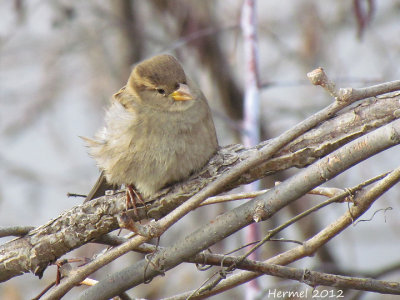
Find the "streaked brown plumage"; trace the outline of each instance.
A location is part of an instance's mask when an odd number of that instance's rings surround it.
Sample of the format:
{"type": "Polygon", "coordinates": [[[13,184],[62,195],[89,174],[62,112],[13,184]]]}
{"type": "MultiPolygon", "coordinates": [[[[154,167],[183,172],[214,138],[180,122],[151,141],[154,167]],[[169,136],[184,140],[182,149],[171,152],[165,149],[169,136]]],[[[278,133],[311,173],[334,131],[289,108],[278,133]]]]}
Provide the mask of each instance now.
{"type": "Polygon", "coordinates": [[[192,173],[203,167],[218,148],[217,138],[209,107],[203,94],[186,75],[178,61],[170,55],[159,55],[139,63],[132,72],[126,86],[114,95],[111,106],[107,110],[105,120],[106,126],[97,133],[94,139],[85,139],[89,148],[89,153],[93,156],[106,179],[100,177],[96,185],[88,196],[87,200],[100,196],[104,189],[110,188],[114,185],[133,185],[144,197],[148,197],[167,185],[187,178],[192,173]]]}

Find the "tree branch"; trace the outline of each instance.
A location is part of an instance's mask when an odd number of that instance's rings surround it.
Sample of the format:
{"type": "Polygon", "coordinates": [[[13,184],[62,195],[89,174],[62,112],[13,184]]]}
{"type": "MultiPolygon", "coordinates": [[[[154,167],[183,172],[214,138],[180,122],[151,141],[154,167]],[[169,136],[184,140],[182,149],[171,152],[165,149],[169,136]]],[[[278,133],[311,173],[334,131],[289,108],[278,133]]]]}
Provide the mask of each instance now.
{"type": "MultiPolygon", "coordinates": [[[[400,117],[400,100],[399,93],[365,101],[360,105],[342,112],[335,117],[335,114],[364,95],[376,95],[397,89],[400,82],[396,81],[362,89],[340,89],[334,103],[300,123],[277,138],[261,143],[255,147],[247,149],[240,145],[223,146],[203,170],[186,181],[165,189],[146,201],[146,207],[139,207],[138,216],[131,214],[136,221],[149,217],[158,220],[153,227],[146,227],[149,233],[153,229],[153,236],[158,236],[184,215],[199,205],[205,198],[291,167],[303,167],[341,147],[345,149],[351,144],[352,152],[348,152],[349,160],[355,163],[372,155],[377,151],[381,151],[398,143],[398,121],[393,121],[400,117]],[[372,145],[368,150],[353,141],[361,136],[362,142],[372,145]],[[365,137],[370,135],[377,139],[375,143],[365,137]],[[358,152],[358,157],[351,156],[358,152]],[[394,135],[388,140],[390,134],[394,135]]],[[[75,207],[46,224],[31,231],[25,236],[15,239],[0,246],[0,282],[29,271],[41,276],[46,267],[64,254],[86,243],[99,238],[104,234],[118,228],[117,216],[125,207],[125,198],[123,193],[114,193],[75,207]]],[[[105,264],[138,246],[151,237],[137,236],[118,249],[113,249],[101,258],[101,263],[97,261],[82,267],[73,280],[79,282],[79,277],[84,277],[105,264]]],[[[244,225],[270,216],[264,209],[264,195],[248,203],[257,203],[257,207],[249,206],[242,213],[247,216],[244,225]]],[[[334,176],[339,169],[331,170],[323,169],[327,166],[322,166],[313,170],[319,179],[334,176]]],[[[65,293],[74,283],[68,277],[65,282],[55,289],[59,293],[63,288],[65,293]]],[[[340,172],[352,165],[344,161],[337,164],[342,168],[340,172]]],[[[269,195],[286,186],[284,183],[265,195],[269,195]]],[[[319,184],[316,179],[314,186],[319,184]]],[[[336,156],[330,157],[336,161],[336,156]]]]}
{"type": "MultiPolygon", "coordinates": [[[[143,282],[143,273],[149,279],[159,275],[159,270],[168,270],[180,263],[233,233],[256,220],[264,220],[270,217],[283,207],[302,196],[314,187],[332,178],[351,166],[383,150],[400,143],[400,120],[397,120],[353,141],[313,164],[266,193],[236,208],[221,215],[195,232],[177,241],[174,245],[154,254],[152,258],[154,264],[149,264],[144,260],[134,264],[117,273],[108,276],[97,284],[82,293],[79,299],[106,299],[143,282]]],[[[60,294],[55,293],[51,295],[59,296],[60,294]]]]}
{"type": "MultiPolygon", "coordinates": [[[[238,269],[275,276],[282,278],[290,279],[305,283],[313,287],[321,285],[330,286],[337,288],[352,289],[390,294],[400,294],[400,284],[397,282],[391,282],[374,279],[376,275],[365,275],[370,278],[358,278],[355,276],[346,276],[293,268],[262,262],[245,259],[241,259],[241,257],[232,256],[202,252],[187,260],[189,262],[204,265],[229,267],[233,265],[238,269]]],[[[115,236],[110,236],[99,241],[108,245],[117,246],[127,241],[127,239],[115,236]]],[[[151,253],[157,250],[155,246],[151,245],[147,245],[139,248],[142,253],[151,253]]],[[[184,295],[187,299],[188,293],[167,298],[163,300],[176,300],[181,299],[184,295]]],[[[389,271],[395,268],[391,265],[389,271]]],[[[159,246],[159,250],[164,249],[159,246]]],[[[398,268],[397,264],[395,267],[398,268]]],[[[386,268],[384,271],[387,272],[386,268]]]]}
{"type": "MultiPolygon", "coordinates": [[[[277,264],[282,265],[286,265],[304,257],[313,255],[318,250],[320,246],[326,243],[349,226],[365,212],[366,212],[376,199],[400,180],[400,167],[392,172],[386,177],[380,181],[363,190],[355,196],[354,205],[341,217],[326,227],[313,237],[303,243],[303,245],[296,247],[265,261],[265,263],[277,264]]],[[[191,295],[191,299],[201,299],[212,296],[232,288],[255,278],[263,274],[255,272],[242,271],[224,280],[216,286],[211,286],[211,290],[204,286],[200,293],[196,295],[193,290],[174,297],[174,300],[185,299],[191,295]]],[[[398,283],[392,286],[397,289],[398,283]]],[[[351,288],[356,288],[356,285],[351,288]]]]}
{"type": "Polygon", "coordinates": [[[36,227],[28,226],[15,226],[11,227],[6,227],[0,228],[0,239],[1,237],[12,236],[22,236],[26,235],[29,231],[33,230],[36,227]]]}
{"type": "MultiPolygon", "coordinates": [[[[125,208],[124,194],[116,194],[99,198],[79,206],[74,207],[48,223],[33,230],[27,235],[0,246],[0,281],[4,281],[26,272],[33,272],[40,276],[47,266],[66,253],[119,227],[115,217],[125,208]]],[[[224,192],[241,184],[248,183],[273,173],[292,167],[302,167],[331,152],[346,143],[399,117],[400,103],[398,96],[394,96],[368,101],[323,123],[314,129],[299,137],[277,153],[272,158],[261,164],[253,163],[254,167],[243,173],[238,177],[219,189],[224,192]]],[[[260,154],[261,149],[268,147],[272,141],[266,141],[255,147],[247,149],[240,145],[234,145],[223,147],[200,173],[193,176],[185,182],[177,184],[160,192],[148,202],[148,216],[158,219],[163,216],[222,175],[227,173],[241,163],[246,164],[251,157],[260,154]]],[[[139,219],[146,218],[146,212],[144,208],[139,208],[139,219]]]]}
{"type": "MultiPolygon", "coordinates": [[[[361,278],[339,275],[330,274],[304,269],[300,269],[276,265],[263,262],[253,261],[248,259],[242,260],[239,257],[225,256],[220,255],[220,257],[213,257],[206,263],[212,263],[214,265],[222,265],[228,267],[233,264],[238,268],[258,273],[258,275],[270,275],[298,281],[302,283],[306,283],[314,288],[320,285],[346,289],[354,289],[379,293],[400,295],[400,283],[378,280],[370,278],[361,278]]],[[[184,295],[170,297],[163,300],[170,300],[187,299],[188,292],[184,295]]]]}

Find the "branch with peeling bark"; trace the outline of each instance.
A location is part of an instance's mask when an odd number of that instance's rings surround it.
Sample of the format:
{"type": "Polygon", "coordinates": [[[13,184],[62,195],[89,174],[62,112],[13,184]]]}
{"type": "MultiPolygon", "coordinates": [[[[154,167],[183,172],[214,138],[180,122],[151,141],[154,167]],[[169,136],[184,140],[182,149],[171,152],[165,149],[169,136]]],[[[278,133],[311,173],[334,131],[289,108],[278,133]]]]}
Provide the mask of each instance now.
{"type": "MultiPolygon", "coordinates": [[[[345,107],[366,96],[371,97],[400,89],[400,81],[375,86],[363,89],[337,89],[328,81],[322,70],[319,69],[309,76],[319,78],[314,82],[324,87],[336,98],[335,102],[275,139],[263,142],[252,148],[245,148],[239,144],[222,147],[203,170],[186,181],[164,189],[146,202],[146,207],[138,207],[138,215],[128,212],[130,216],[136,220],[147,218],[158,220],[143,228],[144,236],[137,236],[98,259],[81,268],[75,274],[60,284],[48,297],[60,297],[87,275],[153,237],[158,236],[184,215],[196,207],[208,197],[288,168],[297,167],[301,168],[314,163],[302,172],[264,194],[257,197],[237,209],[227,212],[213,223],[213,230],[222,230],[212,239],[208,239],[200,232],[196,232],[196,239],[202,241],[201,245],[191,244],[191,249],[185,249],[181,241],[181,247],[167,250],[175,254],[179,253],[183,256],[179,259],[167,252],[158,253],[168,262],[163,268],[169,269],[201,251],[224,237],[256,220],[262,220],[270,217],[273,213],[324,181],[343,171],[359,161],[399,143],[400,121],[400,98],[397,93],[367,100],[357,106],[341,111],[345,107]],[[288,185],[296,186],[296,180],[301,180],[302,187],[283,198],[284,193],[290,192],[288,185]],[[234,219],[236,224],[229,225],[230,232],[221,229],[234,219]],[[281,197],[277,199],[268,198],[278,191],[281,197]],[[276,202],[276,207],[269,207],[270,201],[276,202]],[[304,184],[304,176],[307,176],[307,185],[304,184]]],[[[66,253],[86,243],[100,238],[106,233],[118,228],[118,216],[125,207],[125,198],[123,192],[99,198],[73,208],[46,224],[31,231],[27,235],[13,240],[0,246],[0,281],[4,281],[27,272],[33,272],[40,277],[47,266],[66,253]]],[[[139,273],[146,263],[140,262],[135,267],[139,273]]],[[[149,277],[158,275],[157,270],[146,273],[149,277]]],[[[96,289],[105,288],[101,280],[96,289]]],[[[130,280],[130,287],[135,284],[130,280]]],[[[120,291],[124,288],[117,285],[120,291]]],[[[143,279],[143,271],[139,278],[143,279]]]]}
{"type": "MultiPolygon", "coordinates": [[[[64,254],[106,233],[118,228],[118,223],[115,216],[123,210],[125,205],[124,194],[117,194],[103,197],[73,208],[50,222],[33,230],[26,236],[12,241],[0,247],[0,280],[4,281],[19,274],[30,271],[40,275],[47,266],[64,254]]],[[[346,143],[399,117],[396,112],[400,110],[400,96],[377,99],[373,99],[360,105],[329,120],[299,137],[282,149],[269,160],[243,174],[228,185],[222,188],[221,192],[291,167],[303,167],[322,157],[346,143]]],[[[179,205],[202,188],[241,162],[246,160],[253,155],[262,147],[268,147],[268,141],[262,143],[256,147],[247,149],[240,145],[232,145],[221,148],[202,171],[184,182],[163,190],[147,204],[148,216],[158,219],[179,205]]],[[[145,208],[139,208],[139,218],[147,218],[145,208]]]]}
{"type": "MultiPolygon", "coordinates": [[[[179,240],[173,245],[162,251],[156,252],[152,257],[152,265],[143,260],[107,277],[96,285],[82,293],[80,299],[100,299],[106,299],[119,293],[118,291],[129,289],[143,282],[143,274],[149,279],[159,275],[160,269],[164,271],[169,270],[185,260],[244,227],[256,220],[265,220],[271,217],[278,211],[303,195],[316,186],[332,178],[357,163],[383,150],[400,143],[400,119],[391,123],[347,144],[329,155],[321,159],[275,187],[266,193],[253,199],[238,207],[226,212],[189,235],[179,240]],[[163,262],[159,266],[156,262],[163,262]]],[[[62,293],[55,296],[62,295],[63,288],[69,284],[68,279],[57,288],[62,293]]]]}

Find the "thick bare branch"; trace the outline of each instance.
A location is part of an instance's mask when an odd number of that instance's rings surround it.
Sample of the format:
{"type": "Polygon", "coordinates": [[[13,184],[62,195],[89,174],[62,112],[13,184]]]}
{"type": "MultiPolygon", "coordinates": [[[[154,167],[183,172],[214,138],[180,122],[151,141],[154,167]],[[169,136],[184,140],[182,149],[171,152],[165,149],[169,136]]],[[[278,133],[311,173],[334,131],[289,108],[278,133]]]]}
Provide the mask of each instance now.
{"type": "MultiPolygon", "coordinates": [[[[52,297],[61,297],[91,273],[138,246],[138,243],[147,241],[149,238],[159,236],[181,218],[192,210],[198,207],[203,200],[222,191],[231,183],[235,181],[245,173],[266,161],[281,149],[293,140],[320,123],[328,119],[345,107],[353,103],[352,100],[348,101],[342,100],[336,100],[330,105],[301,122],[271,141],[266,145],[258,149],[249,157],[245,160],[239,162],[229,170],[222,173],[206,186],[175,209],[172,208],[170,213],[158,220],[140,229],[141,232],[146,232],[147,238],[142,236],[134,238],[125,244],[111,250],[106,254],[82,267],[72,276],[68,278],[49,294],[48,299],[52,297]]],[[[366,158],[371,148],[367,148],[361,151],[360,155],[356,158],[352,156],[356,152],[360,151],[363,145],[356,145],[357,149],[352,149],[352,152],[348,152],[350,160],[355,159],[359,161],[366,158]]],[[[379,145],[373,141],[367,140],[363,143],[371,142],[371,147],[381,151],[387,147],[391,147],[387,145],[388,139],[383,135],[381,139],[383,143],[379,145]]],[[[253,214],[250,219],[260,220],[264,217],[261,213],[263,207],[255,207],[253,214]]],[[[240,225],[246,226],[249,224],[243,224],[239,222],[231,226],[231,233],[240,225]]],[[[327,171],[327,175],[335,173],[324,166],[320,166],[323,170],[327,171]]],[[[304,185],[292,193],[301,191],[309,185],[304,185]]],[[[317,175],[316,182],[320,182],[322,175],[317,175]]],[[[171,267],[180,262],[172,260],[171,267]]],[[[302,178],[302,184],[309,178],[302,178]]],[[[247,216],[247,210],[240,212],[247,216]]],[[[396,139],[390,139],[391,143],[396,142],[396,139]]],[[[194,254],[187,251],[187,255],[191,256],[194,254]]],[[[381,130],[378,130],[377,137],[381,134],[381,130]]],[[[371,138],[376,136],[368,134],[371,138]]],[[[195,247],[190,250],[195,252],[195,247]]],[[[232,216],[234,220],[237,216],[232,216]]],[[[201,245],[206,246],[206,242],[201,245]]],[[[289,195],[294,196],[290,192],[289,195]]],[[[118,288],[117,284],[114,288],[118,288]]]]}
{"type": "MultiPolygon", "coordinates": [[[[267,263],[285,265],[304,257],[313,255],[319,248],[348,227],[358,218],[369,209],[369,208],[377,198],[389,189],[400,180],[400,167],[392,172],[381,181],[374,184],[357,194],[354,200],[354,205],[342,216],[326,227],[324,229],[301,245],[269,259],[265,261],[267,263]]],[[[223,281],[210,291],[204,288],[202,295],[193,295],[192,291],[176,296],[174,300],[185,299],[191,295],[191,299],[202,299],[222,292],[260,276],[261,274],[256,272],[242,271],[230,277],[223,281]]],[[[353,288],[357,288],[355,284],[353,288]]]]}
{"type": "MultiPolygon", "coordinates": [[[[283,207],[300,197],[314,187],[332,178],[351,166],[383,150],[400,143],[400,119],[391,123],[368,134],[346,145],[308,167],[281,184],[275,187],[268,192],[236,208],[221,215],[195,232],[179,240],[172,246],[155,254],[151,259],[157,267],[153,269],[153,264],[149,264],[144,260],[134,264],[117,273],[109,275],[95,286],[90,288],[80,295],[80,299],[106,299],[143,282],[144,271],[147,279],[158,275],[160,270],[168,270],[180,263],[240,229],[253,222],[256,216],[264,220],[270,217],[283,207]]],[[[313,254],[306,251],[305,255],[313,254]]],[[[304,251],[310,247],[303,247],[304,251]]]]}
{"type": "MultiPolygon", "coordinates": [[[[125,207],[124,194],[116,194],[96,199],[83,205],[75,207],[48,223],[30,232],[27,236],[16,239],[0,246],[0,282],[26,272],[33,272],[40,275],[48,265],[64,254],[118,227],[116,217],[125,207]]],[[[399,97],[395,96],[366,102],[359,106],[325,122],[298,138],[276,154],[273,158],[243,174],[222,188],[221,192],[242,184],[250,182],[272,173],[292,167],[303,167],[355,138],[368,132],[399,117],[400,104],[399,97]]],[[[240,145],[233,145],[221,148],[218,153],[202,171],[185,182],[163,190],[148,203],[148,216],[158,219],[178,206],[205,186],[258,152],[261,147],[268,146],[268,141],[253,148],[247,149],[240,145]]],[[[145,209],[139,208],[139,218],[146,218],[145,209]]]]}

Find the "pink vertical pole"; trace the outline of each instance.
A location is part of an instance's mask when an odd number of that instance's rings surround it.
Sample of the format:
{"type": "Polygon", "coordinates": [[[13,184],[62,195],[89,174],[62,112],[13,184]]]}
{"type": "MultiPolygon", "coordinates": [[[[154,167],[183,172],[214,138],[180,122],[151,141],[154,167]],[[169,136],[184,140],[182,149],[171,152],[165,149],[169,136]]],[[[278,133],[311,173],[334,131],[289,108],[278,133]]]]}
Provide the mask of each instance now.
{"type": "MultiPolygon", "coordinates": [[[[260,140],[260,115],[259,84],[258,59],[257,27],[256,6],[256,0],[244,0],[241,13],[241,27],[243,36],[244,58],[244,80],[245,84],[244,101],[243,140],[244,146],[249,147],[258,144],[260,140]]],[[[245,243],[249,243],[259,239],[256,224],[252,224],[243,231],[245,243]]],[[[259,288],[256,280],[246,283],[246,299],[253,299],[259,288]]],[[[259,184],[258,182],[245,186],[246,191],[259,190],[259,184]]],[[[248,258],[255,259],[256,255],[254,253],[248,258]]]]}

